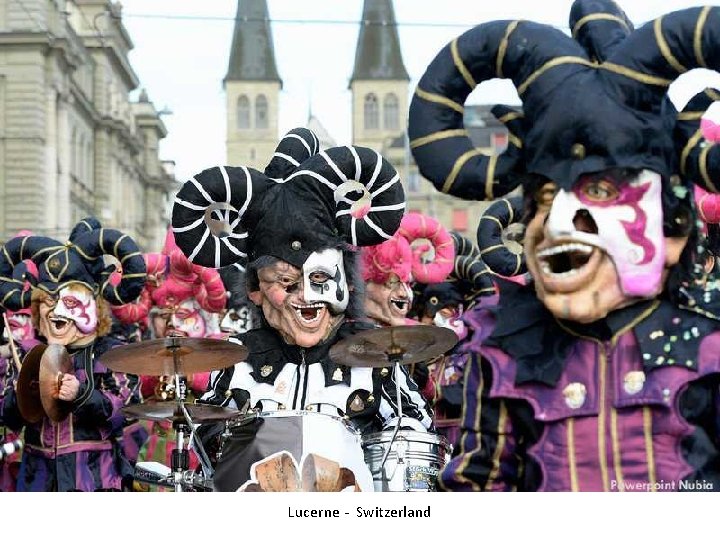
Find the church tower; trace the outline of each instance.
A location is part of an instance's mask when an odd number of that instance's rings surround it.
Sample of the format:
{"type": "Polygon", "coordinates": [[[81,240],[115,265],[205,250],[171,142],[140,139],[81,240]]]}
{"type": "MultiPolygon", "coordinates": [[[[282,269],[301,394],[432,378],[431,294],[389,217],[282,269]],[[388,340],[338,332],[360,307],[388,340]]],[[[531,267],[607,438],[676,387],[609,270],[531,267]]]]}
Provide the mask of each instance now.
{"type": "Polygon", "coordinates": [[[226,94],[227,128],[226,131],[227,165],[245,165],[262,171],[268,163],[278,143],[279,92],[282,87],[275,60],[273,39],[266,0],[238,0],[238,4],[228,70],[223,82],[226,94]]]}
{"type": "Polygon", "coordinates": [[[393,140],[404,134],[407,127],[409,76],[403,62],[392,0],[365,0],[356,51],[354,68],[350,83],[352,98],[353,144],[373,148],[380,151],[391,145],[393,140]]]}

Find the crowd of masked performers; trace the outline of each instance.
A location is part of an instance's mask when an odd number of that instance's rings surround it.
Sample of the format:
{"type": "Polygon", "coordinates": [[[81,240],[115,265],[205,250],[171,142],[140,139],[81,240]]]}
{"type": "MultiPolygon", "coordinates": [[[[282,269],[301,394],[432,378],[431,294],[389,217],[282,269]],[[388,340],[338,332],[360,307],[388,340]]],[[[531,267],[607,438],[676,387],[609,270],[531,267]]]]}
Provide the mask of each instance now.
{"type": "MultiPolygon", "coordinates": [[[[693,8],[671,13],[636,29],[615,1],[576,0],[569,15],[572,37],[549,26],[521,20],[483,23],[450,42],[429,65],[411,101],[408,130],[413,156],[422,174],[441,191],[466,200],[487,200],[476,235],[451,233],[432,217],[407,210],[399,172],[375,150],[348,146],[320,150],[316,135],[302,127],[285,134],[265,171],[223,165],[206,169],[184,184],[175,198],[171,228],[160,253],[142,253],[132,238],[89,217],[77,224],[68,239],[51,239],[23,231],[5,242],[0,253],[0,299],[5,325],[0,352],[0,427],[4,443],[23,438],[23,450],[3,456],[0,489],[7,491],[127,490],[146,489],[132,479],[136,461],[171,462],[173,424],[132,419],[121,412],[129,404],[174,399],[173,379],[113,372],[103,365],[102,354],[127,343],[170,336],[223,339],[243,345],[249,354],[234,366],[188,377],[189,400],[242,412],[312,411],[343,419],[364,435],[401,429],[443,435],[453,448],[432,489],[452,491],[515,490],[593,491],[720,490],[720,195],[720,91],[708,87],[679,111],[668,101],[667,87],[680,73],[698,67],[720,70],[720,7],[693,8]],[[331,359],[330,347],[355,334],[384,326],[434,325],[453,330],[458,341],[446,354],[398,369],[344,365],[331,359]],[[475,85],[492,78],[511,78],[523,107],[496,106],[492,111],[509,131],[509,148],[492,157],[475,150],[463,126],[462,106],[475,85]],[[70,414],[59,422],[42,413],[21,415],[15,386],[24,361],[51,343],[64,346],[73,365],[58,381],[57,399],[68,403],[70,414]]],[[[217,472],[242,468],[243,452],[224,452],[223,423],[204,424],[198,432],[217,472]]],[[[262,490],[263,480],[254,466],[249,475],[217,474],[216,489],[262,490]]],[[[249,445],[273,423],[254,420],[230,437],[229,444],[249,445]]],[[[368,471],[350,464],[359,448],[336,460],[349,469],[355,489],[373,490],[368,471]]],[[[200,466],[192,452],[190,468],[200,466]]]]}

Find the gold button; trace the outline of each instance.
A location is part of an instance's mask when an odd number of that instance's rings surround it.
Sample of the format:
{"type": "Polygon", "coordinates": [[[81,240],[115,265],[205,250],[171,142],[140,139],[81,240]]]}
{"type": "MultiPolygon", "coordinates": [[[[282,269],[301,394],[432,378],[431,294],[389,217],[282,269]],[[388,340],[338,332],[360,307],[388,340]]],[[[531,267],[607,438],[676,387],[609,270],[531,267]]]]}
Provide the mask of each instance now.
{"type": "Polygon", "coordinates": [[[579,143],[574,143],[571,148],[571,154],[573,158],[577,160],[581,160],[585,159],[586,155],[586,150],[583,144],[579,143]]]}
{"type": "Polygon", "coordinates": [[[302,245],[300,241],[296,240],[291,243],[291,249],[295,251],[299,251],[301,249],[302,245]]]}
{"type": "Polygon", "coordinates": [[[371,395],[367,398],[367,402],[369,403],[373,403],[375,400],[374,396],[372,395],[371,395]]]}
{"type": "Polygon", "coordinates": [[[307,407],[306,405],[306,410],[309,411],[313,411],[313,407],[312,405],[308,405],[307,407]]]}
{"type": "Polygon", "coordinates": [[[389,372],[390,371],[386,368],[382,368],[381,372],[381,376],[387,376],[389,372]]]}
{"type": "Polygon", "coordinates": [[[279,404],[277,408],[279,410],[285,410],[285,408],[286,408],[284,404],[279,404]]]}
{"type": "Polygon", "coordinates": [[[226,398],[227,397],[231,397],[232,393],[230,390],[226,390],[224,394],[226,398]]]}

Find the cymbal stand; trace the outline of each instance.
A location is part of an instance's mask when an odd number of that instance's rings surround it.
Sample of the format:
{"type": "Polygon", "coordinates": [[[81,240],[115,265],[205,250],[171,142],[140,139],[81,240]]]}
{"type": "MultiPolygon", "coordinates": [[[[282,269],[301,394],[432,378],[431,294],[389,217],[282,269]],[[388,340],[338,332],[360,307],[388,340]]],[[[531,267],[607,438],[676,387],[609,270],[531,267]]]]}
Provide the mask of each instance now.
{"type": "Polygon", "coordinates": [[[394,339],[391,331],[391,343],[390,347],[387,351],[388,359],[393,365],[395,377],[396,393],[398,412],[398,420],[393,433],[391,440],[386,449],[380,466],[380,470],[384,470],[384,466],[388,458],[390,451],[400,429],[402,422],[403,414],[403,410],[401,398],[400,381],[401,372],[400,363],[405,353],[403,348],[394,343],[394,339]]]}
{"type": "Polygon", "coordinates": [[[187,386],[185,377],[182,373],[183,369],[179,358],[177,352],[180,347],[180,340],[176,338],[171,337],[166,339],[165,347],[172,352],[173,358],[173,376],[175,388],[175,397],[176,409],[183,412],[183,419],[173,421],[173,426],[176,436],[176,447],[172,450],[171,457],[172,483],[175,492],[182,492],[184,485],[184,474],[189,468],[189,453],[185,445],[185,436],[190,433],[190,425],[184,403],[186,396],[187,386]]]}

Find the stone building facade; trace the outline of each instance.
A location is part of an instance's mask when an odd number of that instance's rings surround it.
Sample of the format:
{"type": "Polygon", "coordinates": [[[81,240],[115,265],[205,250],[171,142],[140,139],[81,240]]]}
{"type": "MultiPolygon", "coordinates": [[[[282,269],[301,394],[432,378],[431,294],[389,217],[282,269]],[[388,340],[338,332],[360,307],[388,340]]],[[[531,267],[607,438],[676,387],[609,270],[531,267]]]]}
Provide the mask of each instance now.
{"type": "Polygon", "coordinates": [[[158,249],[162,244],[168,221],[169,198],[176,186],[170,163],[161,162],[158,155],[159,142],[167,133],[160,114],[142,91],[137,102],[129,101],[129,93],[140,86],[140,82],[127,57],[133,45],[123,24],[121,4],[108,0],[0,0],[0,242],[22,229],[63,240],[67,237],[74,223],[88,215],[96,215],[105,226],[118,228],[134,237],[144,250],[158,249]]]}

